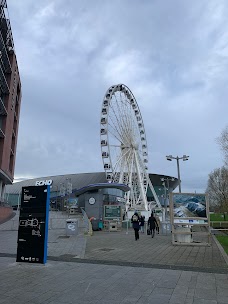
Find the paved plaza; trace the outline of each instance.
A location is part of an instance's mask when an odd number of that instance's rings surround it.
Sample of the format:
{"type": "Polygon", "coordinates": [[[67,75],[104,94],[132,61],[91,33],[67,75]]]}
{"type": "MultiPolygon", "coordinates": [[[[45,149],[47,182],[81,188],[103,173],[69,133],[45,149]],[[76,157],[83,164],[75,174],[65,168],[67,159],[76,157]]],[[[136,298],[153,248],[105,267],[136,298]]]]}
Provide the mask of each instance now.
{"type": "Polygon", "coordinates": [[[67,237],[64,226],[67,216],[63,214],[52,213],[49,228],[48,259],[47,265],[16,263],[17,229],[17,217],[0,226],[0,303],[50,303],[54,304],[67,303],[146,303],[164,303],[223,304],[228,303],[228,265],[214,239],[212,239],[212,246],[172,246],[170,235],[156,235],[154,239],[144,234],[140,234],[140,240],[135,242],[133,230],[117,232],[96,232],[91,236],[85,236],[81,227],[78,235],[67,237]]]}

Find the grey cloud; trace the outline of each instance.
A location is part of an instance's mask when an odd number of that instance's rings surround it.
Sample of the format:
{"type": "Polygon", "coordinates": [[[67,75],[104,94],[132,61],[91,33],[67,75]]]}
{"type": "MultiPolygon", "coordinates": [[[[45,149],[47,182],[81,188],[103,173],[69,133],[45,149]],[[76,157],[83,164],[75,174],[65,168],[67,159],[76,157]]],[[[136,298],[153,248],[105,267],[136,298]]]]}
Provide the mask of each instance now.
{"type": "Polygon", "coordinates": [[[214,140],[227,123],[227,71],[228,61],[227,55],[228,5],[226,1],[154,1],[86,1],[66,1],[60,0],[22,1],[8,0],[9,10],[22,82],[23,95],[16,165],[16,175],[40,176],[78,172],[101,171],[99,124],[102,99],[109,86],[123,82],[131,89],[137,100],[143,116],[148,142],[150,160],[149,169],[155,173],[176,175],[176,166],[166,162],[165,154],[179,155],[186,153],[191,156],[188,162],[183,165],[183,187],[204,189],[209,171],[222,164],[222,156],[214,140]]]}

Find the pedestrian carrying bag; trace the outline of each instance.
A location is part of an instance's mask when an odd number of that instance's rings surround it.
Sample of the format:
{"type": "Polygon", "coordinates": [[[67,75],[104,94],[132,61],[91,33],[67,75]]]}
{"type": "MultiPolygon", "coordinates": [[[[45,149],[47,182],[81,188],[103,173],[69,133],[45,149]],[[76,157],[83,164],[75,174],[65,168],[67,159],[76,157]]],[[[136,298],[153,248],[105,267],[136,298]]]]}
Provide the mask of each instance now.
{"type": "Polygon", "coordinates": [[[133,215],[132,221],[135,222],[139,221],[138,220],[138,216],[137,215],[133,215]]]}
{"type": "Polygon", "coordinates": [[[150,229],[147,229],[147,235],[150,235],[150,229]]]}

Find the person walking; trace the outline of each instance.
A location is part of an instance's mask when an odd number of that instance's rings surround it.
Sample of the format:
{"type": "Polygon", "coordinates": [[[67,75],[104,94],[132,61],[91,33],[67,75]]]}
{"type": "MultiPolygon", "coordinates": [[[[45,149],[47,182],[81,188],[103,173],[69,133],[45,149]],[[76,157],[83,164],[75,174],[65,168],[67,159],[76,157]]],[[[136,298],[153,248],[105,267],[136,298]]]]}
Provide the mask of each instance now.
{"type": "Polygon", "coordinates": [[[152,238],[154,238],[155,232],[155,228],[159,226],[158,225],[156,218],[155,219],[154,214],[152,211],[151,215],[148,220],[148,224],[152,238]]]}
{"type": "Polygon", "coordinates": [[[135,212],[131,219],[132,226],[134,230],[135,234],[135,239],[136,241],[139,240],[139,232],[140,226],[139,222],[140,224],[140,219],[138,214],[139,213],[135,212]]]}
{"type": "Polygon", "coordinates": [[[161,222],[159,216],[155,216],[157,222],[157,226],[156,229],[158,234],[159,234],[161,222]]]}
{"type": "Polygon", "coordinates": [[[140,224],[141,232],[144,233],[145,229],[144,231],[145,227],[145,216],[143,215],[141,215],[140,220],[140,224]]]}

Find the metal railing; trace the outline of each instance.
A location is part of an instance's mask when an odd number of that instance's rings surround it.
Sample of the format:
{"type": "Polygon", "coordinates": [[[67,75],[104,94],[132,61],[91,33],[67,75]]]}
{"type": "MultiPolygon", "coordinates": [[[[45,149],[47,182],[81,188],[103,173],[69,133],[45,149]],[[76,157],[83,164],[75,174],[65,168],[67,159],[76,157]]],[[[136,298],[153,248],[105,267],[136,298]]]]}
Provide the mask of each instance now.
{"type": "Polygon", "coordinates": [[[210,226],[211,226],[213,230],[219,230],[228,231],[228,221],[210,221],[210,226]]]}
{"type": "MultiPolygon", "coordinates": [[[[61,217],[57,218],[49,218],[49,222],[48,229],[51,230],[65,229],[66,227],[66,222],[68,218],[64,218],[61,217]]],[[[15,231],[17,231],[19,226],[19,218],[14,219],[14,218],[0,225],[0,230],[15,231]]],[[[81,224],[82,224],[80,219],[78,219],[79,221],[79,228],[84,228],[84,222],[82,226],[81,224]]]]}
{"type": "Polygon", "coordinates": [[[9,204],[6,200],[0,200],[0,206],[7,207],[11,207],[9,204]]]}
{"type": "Polygon", "coordinates": [[[85,229],[85,233],[86,233],[91,236],[92,236],[93,232],[92,227],[92,225],[86,213],[82,207],[81,209],[83,217],[83,221],[85,229]]]}

